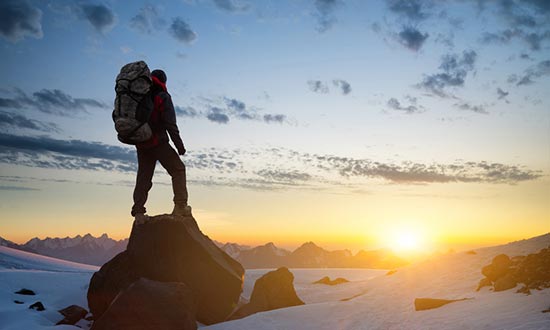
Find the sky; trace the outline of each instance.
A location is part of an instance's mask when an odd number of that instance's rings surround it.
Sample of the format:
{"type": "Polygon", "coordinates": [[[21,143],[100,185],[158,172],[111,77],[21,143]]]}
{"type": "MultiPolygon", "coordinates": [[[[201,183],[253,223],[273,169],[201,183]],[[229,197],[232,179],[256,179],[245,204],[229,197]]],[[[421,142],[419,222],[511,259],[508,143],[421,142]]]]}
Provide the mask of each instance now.
{"type": "MultiPolygon", "coordinates": [[[[163,69],[168,77],[167,86],[175,106],[180,131],[188,152],[182,159],[187,167],[189,202],[203,233],[219,241],[255,245],[271,242],[290,249],[310,240],[328,249],[364,249],[386,247],[408,237],[430,248],[497,244],[550,232],[550,33],[550,2],[544,0],[446,1],[275,0],[79,1],[0,0],[0,69],[5,77],[0,84],[0,237],[21,243],[33,237],[58,237],[107,233],[116,239],[128,237],[133,219],[130,215],[137,163],[135,148],[118,142],[111,118],[116,74],[124,64],[144,59],[151,69],[163,69]]],[[[170,177],[159,164],[146,207],[150,216],[172,211],[170,177]]]]}

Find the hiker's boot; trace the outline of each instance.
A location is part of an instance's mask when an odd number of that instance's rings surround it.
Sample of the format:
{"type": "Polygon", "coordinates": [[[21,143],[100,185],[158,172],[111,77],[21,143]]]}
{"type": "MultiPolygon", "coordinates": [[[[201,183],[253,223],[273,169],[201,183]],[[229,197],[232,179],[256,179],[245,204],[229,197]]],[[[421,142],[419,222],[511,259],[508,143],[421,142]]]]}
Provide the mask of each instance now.
{"type": "Polygon", "coordinates": [[[172,215],[176,216],[180,216],[184,217],[187,216],[191,216],[191,208],[189,205],[185,204],[175,204],[174,208],[172,212],[172,215]]]}
{"type": "Polygon", "coordinates": [[[140,225],[145,223],[149,218],[149,216],[143,213],[137,213],[134,218],[135,222],[136,225],[140,225]]]}

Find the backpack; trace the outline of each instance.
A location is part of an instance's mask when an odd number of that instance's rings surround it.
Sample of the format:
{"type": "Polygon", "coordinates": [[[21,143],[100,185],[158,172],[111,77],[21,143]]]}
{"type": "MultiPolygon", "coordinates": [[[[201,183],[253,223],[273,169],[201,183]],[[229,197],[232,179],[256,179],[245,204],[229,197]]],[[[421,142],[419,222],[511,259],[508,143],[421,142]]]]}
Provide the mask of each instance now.
{"type": "Polygon", "coordinates": [[[146,141],[152,137],[152,130],[148,123],[151,114],[154,108],[153,96],[151,90],[152,82],[150,76],[150,71],[147,65],[144,61],[139,61],[124,65],[116,78],[115,90],[116,94],[112,116],[118,139],[122,143],[134,145],[146,141]]]}

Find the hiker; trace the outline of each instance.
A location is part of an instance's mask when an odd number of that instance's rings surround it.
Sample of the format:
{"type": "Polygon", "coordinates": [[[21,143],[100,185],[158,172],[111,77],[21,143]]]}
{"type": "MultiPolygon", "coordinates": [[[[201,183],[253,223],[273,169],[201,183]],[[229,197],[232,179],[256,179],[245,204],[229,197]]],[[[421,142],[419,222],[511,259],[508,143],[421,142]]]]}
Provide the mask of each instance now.
{"type": "Polygon", "coordinates": [[[186,167],[178,155],[184,155],[186,151],[177,126],[175,110],[166,86],[167,77],[164,71],[158,69],[151,72],[152,85],[151,89],[154,103],[154,107],[148,122],[152,132],[151,138],[144,142],[136,144],[138,163],[138,170],[133,197],[134,203],[131,212],[137,222],[142,222],[148,219],[145,206],[149,191],[152,186],[152,180],[157,160],[165,168],[172,178],[172,185],[174,196],[173,200],[175,205],[172,214],[180,216],[189,215],[192,209],[187,205],[188,199],[186,184],[186,167]],[[170,146],[168,135],[176,148],[178,153],[170,146]]]}

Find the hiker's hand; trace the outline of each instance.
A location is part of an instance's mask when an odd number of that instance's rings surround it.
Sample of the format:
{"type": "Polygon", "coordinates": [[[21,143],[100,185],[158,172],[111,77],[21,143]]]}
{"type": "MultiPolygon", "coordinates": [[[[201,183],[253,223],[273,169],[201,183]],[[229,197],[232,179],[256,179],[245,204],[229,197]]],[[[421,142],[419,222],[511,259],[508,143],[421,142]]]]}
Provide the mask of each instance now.
{"type": "Polygon", "coordinates": [[[182,148],[178,150],[178,154],[181,155],[185,155],[186,151],[186,150],[183,146],[182,148]]]}

